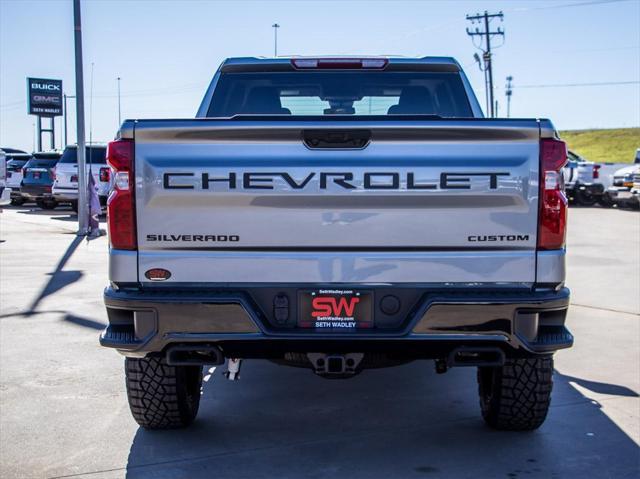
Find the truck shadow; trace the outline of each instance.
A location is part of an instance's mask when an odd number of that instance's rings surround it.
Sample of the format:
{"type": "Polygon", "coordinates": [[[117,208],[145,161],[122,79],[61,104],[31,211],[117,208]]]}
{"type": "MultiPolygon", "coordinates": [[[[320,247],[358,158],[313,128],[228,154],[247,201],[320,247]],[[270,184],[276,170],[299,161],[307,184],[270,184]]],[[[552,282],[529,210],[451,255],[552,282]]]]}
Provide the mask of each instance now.
{"type": "Polygon", "coordinates": [[[127,468],[127,478],[274,477],[343,477],[347,478],[396,477],[634,477],[638,467],[639,448],[635,442],[602,412],[600,404],[580,393],[572,382],[592,391],[617,396],[606,401],[639,396],[636,392],[624,387],[579,379],[556,372],[552,410],[546,422],[538,431],[519,433],[493,431],[484,426],[479,414],[474,369],[461,367],[436,378],[432,362],[420,361],[397,368],[367,371],[349,381],[320,379],[307,370],[280,367],[265,361],[246,361],[242,369],[242,379],[237,382],[226,381],[217,369],[204,384],[204,394],[198,419],[188,430],[150,431],[138,429],[130,449],[127,468]]]}
{"type": "MultiPolygon", "coordinates": [[[[54,220],[69,222],[78,222],[77,213],[72,209],[70,205],[61,204],[52,210],[44,210],[38,207],[34,204],[25,204],[20,206],[10,205],[2,206],[0,209],[4,208],[11,210],[15,210],[20,214],[32,216],[47,216],[54,220]]],[[[106,223],[106,211],[105,211],[97,217],[100,223],[106,223]]]]}

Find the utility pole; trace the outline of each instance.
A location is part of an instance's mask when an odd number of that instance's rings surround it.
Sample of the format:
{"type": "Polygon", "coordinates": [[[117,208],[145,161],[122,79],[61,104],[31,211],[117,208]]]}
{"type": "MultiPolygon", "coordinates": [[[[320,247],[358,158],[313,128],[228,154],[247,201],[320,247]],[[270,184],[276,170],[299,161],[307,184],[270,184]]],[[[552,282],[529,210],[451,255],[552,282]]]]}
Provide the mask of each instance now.
{"type": "Polygon", "coordinates": [[[484,24],[484,31],[476,26],[474,30],[466,29],[467,34],[472,37],[477,36],[484,37],[485,47],[479,47],[483,52],[483,58],[488,79],[488,95],[491,117],[495,116],[493,92],[492,54],[491,53],[491,38],[496,35],[504,37],[504,30],[499,27],[494,31],[490,31],[490,21],[494,18],[498,18],[502,21],[504,16],[502,12],[495,14],[489,14],[486,10],[484,14],[468,15],[465,18],[473,24],[477,23],[481,25],[484,24]]]}
{"type": "Polygon", "coordinates": [[[507,82],[505,92],[507,103],[507,118],[511,117],[510,116],[510,105],[512,93],[512,83],[513,77],[511,76],[507,76],[506,78],[507,82]]]}
{"type": "Polygon", "coordinates": [[[63,148],[66,148],[67,144],[67,96],[65,92],[63,95],[63,132],[64,130],[63,139],[63,148]]]}
{"type": "Polygon", "coordinates": [[[42,127],[41,118],[42,117],[38,116],[37,122],[37,126],[38,150],[36,151],[42,151],[42,127]]]}
{"type": "Polygon", "coordinates": [[[489,93],[487,86],[487,73],[485,68],[483,68],[483,64],[481,60],[479,55],[476,53],[474,53],[474,59],[477,63],[479,68],[484,74],[484,78],[485,100],[485,106],[487,113],[489,110],[489,97],[488,93],[489,93]]]}
{"type": "Polygon", "coordinates": [[[278,35],[278,28],[280,28],[280,26],[278,23],[274,23],[272,26],[274,29],[274,57],[277,57],[278,55],[277,43],[278,35]]]}
{"type": "Polygon", "coordinates": [[[120,128],[121,122],[121,100],[120,85],[121,77],[117,77],[118,95],[118,128],[120,128]]]}
{"type": "Polygon", "coordinates": [[[82,47],[81,14],[80,0],[74,0],[74,33],[75,55],[75,70],[76,104],[77,145],[78,179],[78,220],[79,224],[77,234],[85,237],[88,233],[88,222],[89,212],[87,198],[86,154],[85,139],[84,93],[83,74],[82,47]]]}

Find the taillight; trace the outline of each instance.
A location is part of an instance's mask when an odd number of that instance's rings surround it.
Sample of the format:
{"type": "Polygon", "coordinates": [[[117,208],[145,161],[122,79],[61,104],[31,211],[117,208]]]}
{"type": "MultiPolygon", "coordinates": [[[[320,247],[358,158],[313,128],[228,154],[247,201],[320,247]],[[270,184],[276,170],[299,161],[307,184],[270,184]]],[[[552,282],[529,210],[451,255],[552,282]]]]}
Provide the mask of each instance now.
{"type": "Polygon", "coordinates": [[[110,178],[110,168],[106,167],[102,167],[99,171],[99,181],[102,182],[109,182],[110,178]]]}
{"type": "Polygon", "coordinates": [[[24,179],[25,176],[26,177],[27,170],[26,168],[22,168],[21,171],[24,179]]]}
{"type": "Polygon", "coordinates": [[[559,249],[563,247],[565,243],[567,216],[567,200],[564,191],[563,177],[561,171],[567,160],[567,150],[565,142],[555,139],[545,139],[540,140],[540,183],[538,243],[538,248],[546,250],[559,249]]]}
{"type": "Polygon", "coordinates": [[[596,164],[593,167],[593,179],[598,179],[599,177],[599,171],[602,165],[596,164]]]}
{"type": "Polygon", "coordinates": [[[110,242],[111,246],[116,249],[135,250],[136,246],[135,203],[134,166],[134,140],[120,139],[109,143],[107,149],[107,162],[114,171],[114,185],[107,202],[107,219],[110,242]]]}
{"type": "Polygon", "coordinates": [[[53,181],[57,180],[56,179],[56,168],[54,167],[52,168],[50,168],[50,176],[53,181]]]}

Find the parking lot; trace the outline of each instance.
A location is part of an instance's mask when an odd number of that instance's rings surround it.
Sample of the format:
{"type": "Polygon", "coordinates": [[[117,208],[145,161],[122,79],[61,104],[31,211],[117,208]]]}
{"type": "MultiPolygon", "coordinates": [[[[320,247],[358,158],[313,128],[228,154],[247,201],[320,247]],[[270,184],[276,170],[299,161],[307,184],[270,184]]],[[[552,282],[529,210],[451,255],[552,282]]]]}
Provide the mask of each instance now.
{"type": "Polygon", "coordinates": [[[207,372],[199,420],[188,430],[149,432],[137,427],[128,410],[122,367],[123,360],[117,353],[99,347],[97,338],[106,321],[101,294],[107,280],[107,238],[102,236],[89,242],[75,236],[75,216],[61,208],[49,213],[26,206],[5,208],[0,217],[0,375],[0,477],[187,477],[342,477],[346,478],[475,477],[637,477],[640,464],[640,265],[640,214],[634,211],[597,208],[570,209],[567,283],[573,291],[568,325],[576,337],[574,348],[557,353],[554,395],[550,416],[540,429],[531,433],[507,433],[488,430],[480,418],[474,370],[459,368],[439,377],[430,362],[417,362],[398,368],[367,371],[349,381],[327,381],[304,369],[284,368],[262,360],[244,363],[240,382],[225,381],[219,369],[207,372]]]}

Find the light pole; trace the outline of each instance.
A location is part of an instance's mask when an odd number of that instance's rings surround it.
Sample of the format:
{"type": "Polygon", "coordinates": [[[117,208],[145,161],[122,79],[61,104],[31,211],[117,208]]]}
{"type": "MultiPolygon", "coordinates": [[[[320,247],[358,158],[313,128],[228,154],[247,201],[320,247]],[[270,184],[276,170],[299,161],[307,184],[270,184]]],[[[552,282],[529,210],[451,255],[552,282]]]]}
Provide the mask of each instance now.
{"type": "Polygon", "coordinates": [[[278,33],[278,28],[280,28],[280,26],[278,23],[274,23],[272,26],[274,29],[274,56],[276,57],[278,56],[277,49],[277,40],[278,36],[277,31],[278,33]]]}
{"type": "Polygon", "coordinates": [[[84,236],[88,234],[88,222],[89,216],[87,188],[85,137],[84,89],[83,76],[82,47],[81,12],[80,0],[74,0],[73,6],[74,18],[75,71],[76,105],[77,145],[78,181],[78,218],[79,226],[77,234],[80,236],[84,236]]]}
{"type": "Polygon", "coordinates": [[[510,116],[510,105],[512,93],[512,86],[513,76],[508,76],[506,77],[507,83],[505,93],[505,94],[507,98],[507,118],[511,117],[510,116]]]}
{"type": "Polygon", "coordinates": [[[121,123],[121,102],[120,85],[121,77],[117,77],[118,97],[118,128],[120,127],[121,123]]]}
{"type": "Polygon", "coordinates": [[[63,95],[63,129],[64,133],[63,142],[63,147],[66,148],[67,144],[67,96],[65,92],[63,95]]]}

